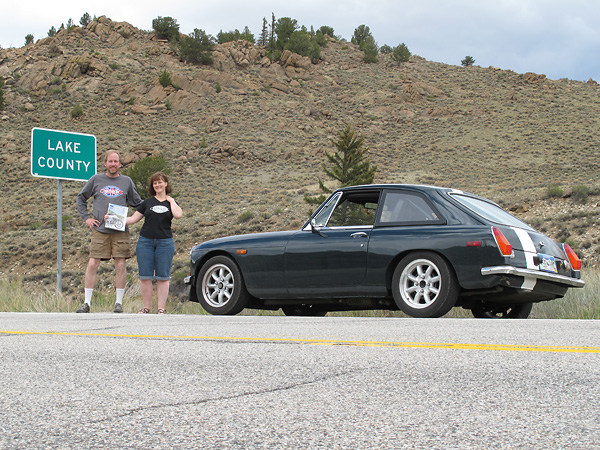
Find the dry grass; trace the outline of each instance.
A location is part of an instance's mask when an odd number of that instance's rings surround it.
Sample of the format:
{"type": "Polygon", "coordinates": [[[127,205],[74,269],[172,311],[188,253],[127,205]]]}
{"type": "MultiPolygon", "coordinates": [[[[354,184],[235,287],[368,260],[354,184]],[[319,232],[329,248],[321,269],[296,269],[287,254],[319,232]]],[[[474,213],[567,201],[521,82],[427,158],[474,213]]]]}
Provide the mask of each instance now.
{"type": "MultiPolygon", "coordinates": [[[[536,304],[530,317],[537,319],[600,319],[600,270],[585,270],[582,275],[587,285],[582,289],[571,289],[564,298],[536,304]]],[[[81,301],[56,293],[56,289],[44,288],[39,292],[32,292],[26,287],[21,279],[0,280],[0,312],[75,312],[81,301]]],[[[207,314],[198,303],[185,301],[185,294],[172,296],[167,304],[167,312],[171,314],[207,314]]],[[[114,289],[95,289],[92,304],[92,312],[112,312],[114,305],[114,289]]],[[[138,282],[128,285],[123,303],[124,313],[135,313],[143,307],[138,282]]],[[[351,311],[349,312],[330,312],[328,316],[375,317],[408,317],[401,312],[387,311],[351,311]]],[[[470,311],[456,308],[445,316],[452,318],[472,318],[470,311]]],[[[282,315],[282,311],[244,310],[241,315],[282,315]]],[[[154,297],[154,309],[157,301],[154,297]]]]}

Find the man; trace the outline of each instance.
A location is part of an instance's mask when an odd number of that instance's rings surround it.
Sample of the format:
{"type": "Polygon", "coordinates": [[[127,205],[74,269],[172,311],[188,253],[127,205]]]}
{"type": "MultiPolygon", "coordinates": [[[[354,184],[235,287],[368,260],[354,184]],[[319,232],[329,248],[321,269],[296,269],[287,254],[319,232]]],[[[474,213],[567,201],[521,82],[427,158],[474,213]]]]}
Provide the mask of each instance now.
{"type": "Polygon", "coordinates": [[[84,302],[76,313],[89,313],[93,290],[96,283],[98,268],[102,260],[108,260],[114,258],[116,274],[115,278],[116,294],[115,313],[121,313],[126,281],[126,259],[131,258],[131,253],[128,228],[122,231],[106,228],[104,219],[110,203],[123,206],[137,207],[142,201],[131,178],[120,174],[121,165],[119,154],[112,150],[106,154],[105,163],[105,173],[95,175],[90,178],[77,197],[77,210],[80,215],[92,232],[88,265],[85,274],[85,293],[84,302]],[[87,202],[93,196],[93,215],[89,214],[87,202]]]}

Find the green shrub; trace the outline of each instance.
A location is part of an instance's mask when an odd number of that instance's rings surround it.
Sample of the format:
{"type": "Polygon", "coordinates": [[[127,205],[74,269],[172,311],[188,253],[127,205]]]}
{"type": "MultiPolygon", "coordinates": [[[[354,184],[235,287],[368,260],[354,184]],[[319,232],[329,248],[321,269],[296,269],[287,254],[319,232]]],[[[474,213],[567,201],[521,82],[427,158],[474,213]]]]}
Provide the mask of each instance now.
{"type": "Polygon", "coordinates": [[[589,187],[588,187],[584,185],[578,185],[573,188],[572,196],[575,202],[582,204],[584,204],[587,202],[590,191],[589,187]]]}
{"type": "Polygon", "coordinates": [[[50,37],[55,37],[57,33],[56,29],[53,25],[49,30],[47,34],[50,37]]]}
{"type": "Polygon", "coordinates": [[[407,62],[410,60],[411,54],[411,53],[408,48],[404,43],[401,44],[393,48],[391,55],[391,58],[395,61],[399,63],[407,62]]]}
{"type": "Polygon", "coordinates": [[[382,45],[379,50],[381,54],[388,54],[392,53],[393,49],[392,47],[386,44],[382,45]]]}
{"type": "Polygon", "coordinates": [[[179,26],[176,20],[170,17],[162,17],[160,16],[152,20],[152,27],[156,34],[159,39],[173,40],[179,40],[179,26]]]}
{"type": "Polygon", "coordinates": [[[318,31],[320,31],[323,35],[327,35],[331,37],[335,37],[334,30],[332,27],[328,26],[321,26],[318,31]]]}
{"type": "Polygon", "coordinates": [[[556,184],[552,184],[554,185],[550,185],[547,187],[545,197],[548,198],[559,198],[563,196],[564,192],[562,188],[558,185],[556,184]]]}
{"type": "Polygon", "coordinates": [[[25,46],[32,44],[34,40],[34,36],[31,34],[27,34],[25,38],[25,46]]]}
{"type": "Polygon", "coordinates": [[[167,70],[164,70],[159,77],[159,82],[163,87],[167,87],[171,85],[172,85],[172,80],[170,74],[167,70]]]}
{"type": "Polygon", "coordinates": [[[239,215],[236,222],[241,223],[247,222],[254,218],[254,212],[250,211],[245,211],[239,215]]]}
{"type": "Polygon", "coordinates": [[[3,89],[0,86],[0,111],[4,110],[5,106],[4,93],[3,89]]]}
{"type": "Polygon", "coordinates": [[[83,108],[79,103],[72,108],[70,113],[71,117],[71,118],[76,119],[81,118],[83,115],[83,108]]]}
{"type": "Polygon", "coordinates": [[[298,30],[292,33],[285,46],[286,49],[298,54],[309,57],[312,61],[320,59],[320,47],[316,41],[306,31],[298,30]]]}
{"type": "Polygon", "coordinates": [[[148,180],[153,174],[159,171],[169,175],[172,171],[164,157],[160,156],[150,156],[138,161],[132,166],[123,169],[122,173],[132,179],[140,196],[144,199],[150,197],[148,186],[148,180]]]}
{"type": "Polygon", "coordinates": [[[207,35],[205,31],[195,28],[193,32],[186,36],[182,36],[181,38],[179,47],[180,57],[183,61],[198,64],[210,65],[212,62],[212,52],[215,45],[213,36],[207,35]]]}

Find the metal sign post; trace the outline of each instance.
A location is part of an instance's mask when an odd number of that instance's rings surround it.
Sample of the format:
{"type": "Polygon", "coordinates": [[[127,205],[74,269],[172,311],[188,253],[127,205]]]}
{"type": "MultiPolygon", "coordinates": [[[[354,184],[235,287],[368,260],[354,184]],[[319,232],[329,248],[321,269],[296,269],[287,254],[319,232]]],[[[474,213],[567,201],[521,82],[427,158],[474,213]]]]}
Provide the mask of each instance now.
{"type": "Polygon", "coordinates": [[[62,180],[58,179],[57,182],[57,291],[62,293],[62,225],[63,212],[62,195],[62,180]]]}
{"type": "Polygon", "coordinates": [[[97,171],[97,163],[96,137],[92,135],[39,128],[33,128],[31,144],[31,174],[36,177],[54,178],[58,180],[57,191],[57,291],[62,293],[62,233],[63,223],[62,180],[88,181],[97,171]]]}

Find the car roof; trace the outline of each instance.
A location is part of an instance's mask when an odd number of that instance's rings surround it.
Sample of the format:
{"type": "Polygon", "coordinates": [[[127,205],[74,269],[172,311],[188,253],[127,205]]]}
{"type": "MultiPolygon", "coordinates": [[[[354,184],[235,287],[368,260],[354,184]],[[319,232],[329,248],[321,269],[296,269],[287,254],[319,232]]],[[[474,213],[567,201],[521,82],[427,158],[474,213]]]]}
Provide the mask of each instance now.
{"type": "Polygon", "coordinates": [[[371,184],[369,185],[364,185],[350,186],[337,189],[336,191],[368,190],[387,189],[406,189],[422,191],[426,190],[429,191],[438,191],[463,193],[463,191],[458,190],[446,187],[442,187],[426,185],[406,184],[371,184]]]}

